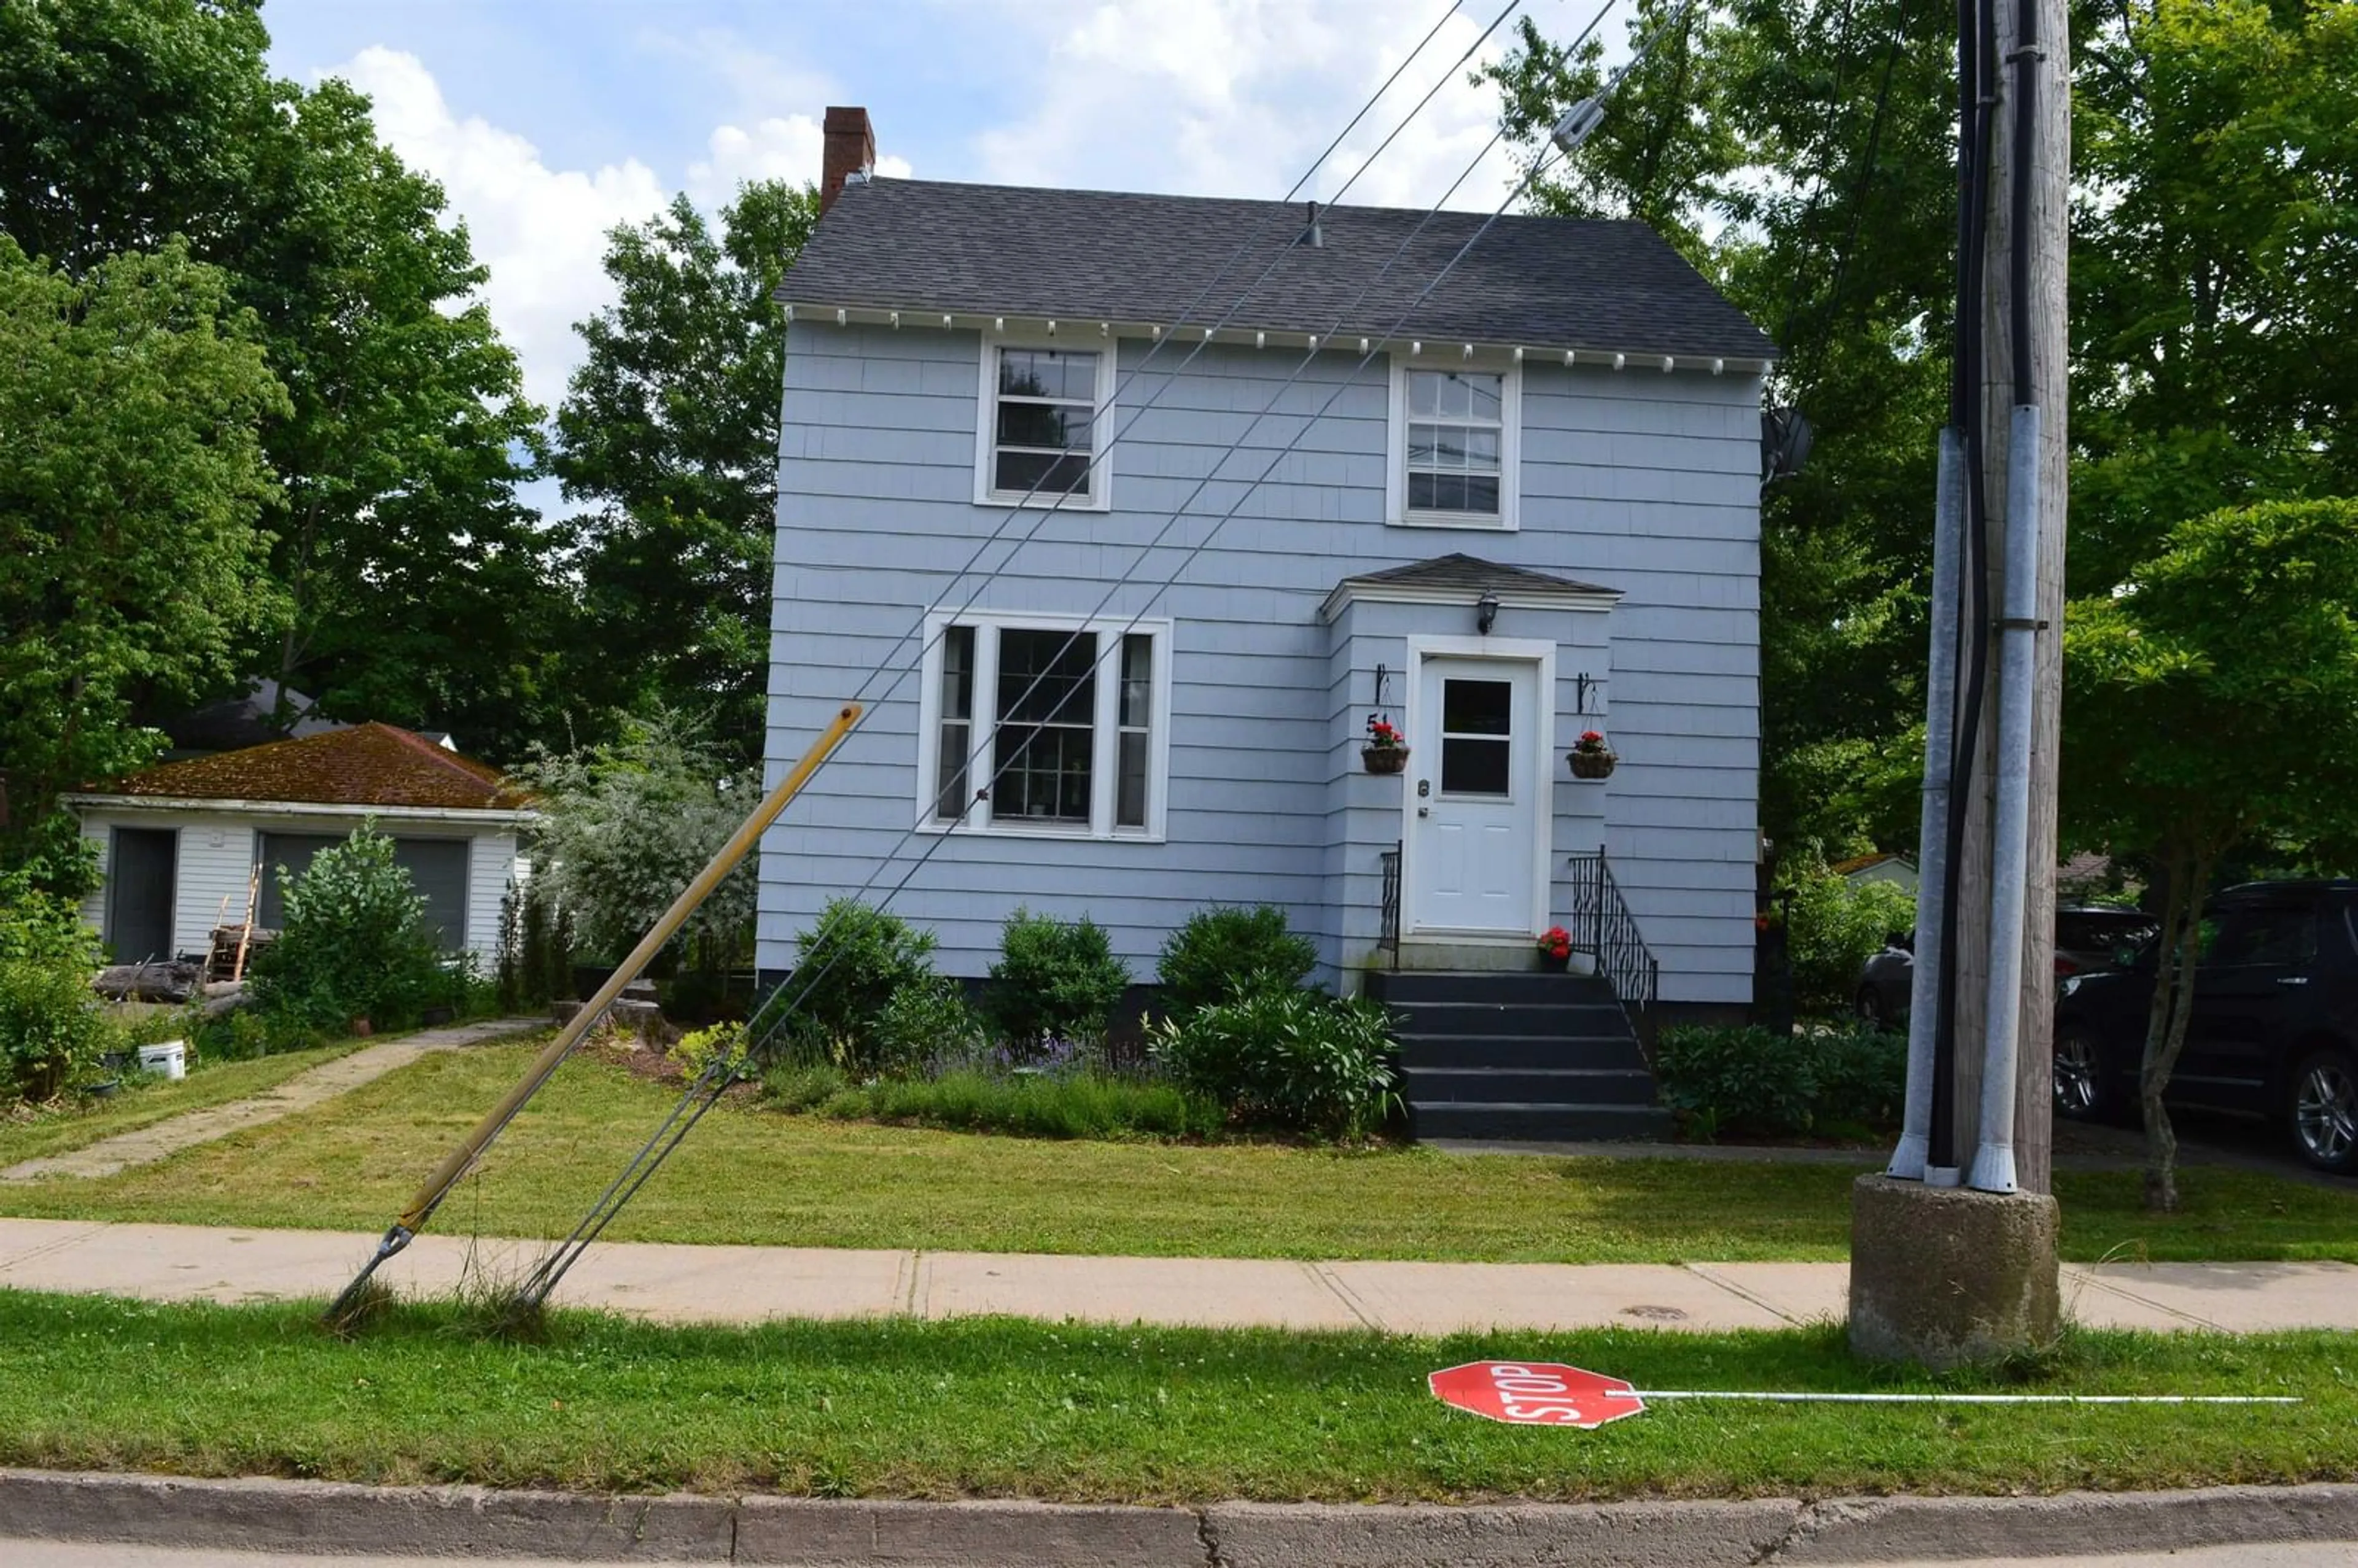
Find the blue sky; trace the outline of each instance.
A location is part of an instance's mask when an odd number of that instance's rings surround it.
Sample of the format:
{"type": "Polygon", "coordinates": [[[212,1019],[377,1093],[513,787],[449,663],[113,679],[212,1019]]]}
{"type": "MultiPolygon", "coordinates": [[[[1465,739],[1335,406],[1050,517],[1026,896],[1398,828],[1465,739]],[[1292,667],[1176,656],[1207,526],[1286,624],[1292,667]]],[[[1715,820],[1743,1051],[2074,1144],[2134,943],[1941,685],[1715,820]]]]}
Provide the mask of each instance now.
{"type": "MultiPolygon", "coordinates": [[[[817,178],[823,107],[860,103],[872,114],[885,176],[1278,197],[1442,15],[1443,0],[267,0],[275,69],[304,83],[341,75],[373,94],[381,134],[407,161],[440,179],[493,276],[485,292],[495,321],[521,355],[532,395],[553,406],[579,354],[572,326],[609,298],[598,264],[607,229],[645,217],[680,189],[709,210],[747,177],[817,178]]],[[[1351,192],[1351,200],[1423,207],[1436,200],[1495,129],[1495,95],[1466,84],[1457,61],[1498,8],[1491,0],[1468,0],[1312,189],[1327,196],[1430,84],[1451,78],[1432,105],[1351,192]]],[[[1527,0],[1524,10],[1554,39],[1570,40],[1587,21],[1597,0],[1527,0]]],[[[1494,152],[1450,204],[1487,210],[1511,187],[1510,165],[1494,152]]]]}

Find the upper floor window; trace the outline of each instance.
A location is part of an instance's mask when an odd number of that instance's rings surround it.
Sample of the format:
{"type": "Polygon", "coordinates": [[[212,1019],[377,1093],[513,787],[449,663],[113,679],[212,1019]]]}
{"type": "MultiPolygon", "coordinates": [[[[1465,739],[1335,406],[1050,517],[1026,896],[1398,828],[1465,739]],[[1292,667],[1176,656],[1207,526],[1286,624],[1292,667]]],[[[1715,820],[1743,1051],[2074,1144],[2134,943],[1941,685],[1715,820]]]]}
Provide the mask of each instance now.
{"type": "Polygon", "coordinates": [[[1395,359],[1392,371],[1387,521],[1401,524],[1507,529],[1517,527],[1520,373],[1514,367],[1430,366],[1395,359]]]}
{"type": "Polygon", "coordinates": [[[976,502],[982,503],[1032,503],[1105,509],[1109,464],[1094,460],[1109,434],[1114,365],[1112,348],[1084,350],[984,338],[978,432],[976,502]]]}
{"type": "Polygon", "coordinates": [[[937,619],[929,625],[925,696],[919,731],[922,826],[937,830],[957,828],[1099,837],[1161,837],[1169,708],[1169,623],[968,613],[954,622],[937,619]]]}

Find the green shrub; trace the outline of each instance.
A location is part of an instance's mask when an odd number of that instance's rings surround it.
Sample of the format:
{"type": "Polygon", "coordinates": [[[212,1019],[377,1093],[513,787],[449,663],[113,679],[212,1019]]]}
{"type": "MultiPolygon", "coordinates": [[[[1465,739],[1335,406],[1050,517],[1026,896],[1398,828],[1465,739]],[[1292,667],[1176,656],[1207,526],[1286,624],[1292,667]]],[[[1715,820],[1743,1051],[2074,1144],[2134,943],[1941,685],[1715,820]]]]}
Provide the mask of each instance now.
{"type": "Polygon", "coordinates": [[[81,923],[76,907],[65,898],[36,889],[27,871],[0,873],[0,1087],[34,1102],[49,1099],[88,1074],[115,1038],[89,986],[101,958],[97,936],[81,923]]]}
{"type": "Polygon", "coordinates": [[[1653,1066],[1662,1103],[1677,1113],[1689,1135],[1705,1142],[1731,1134],[1767,1137],[1870,1132],[1897,1125],[1904,1094],[1906,1040],[1861,1027],[1790,1032],[1755,1027],[1689,1026],[1664,1029],[1653,1053],[1653,1066]]]}
{"type": "Polygon", "coordinates": [[[1205,1007],[1235,1000],[1248,989],[1287,990],[1300,984],[1316,964],[1316,950],[1309,939],[1290,931],[1282,910],[1265,904],[1251,908],[1217,906],[1196,912],[1164,942],[1157,971],[1162,1004],[1170,1017],[1183,1022],[1205,1007]]]}
{"type": "Polygon", "coordinates": [[[1378,1130],[1398,1107],[1388,1014],[1379,1006],[1363,1000],[1339,1000],[1308,989],[1259,991],[1203,1009],[1184,1023],[1169,1020],[1153,1031],[1152,1053],[1181,1086],[1222,1104],[1236,1120],[1341,1139],[1361,1139],[1378,1130]]]}
{"type": "Polygon", "coordinates": [[[784,986],[792,1006],[788,1027],[803,1041],[823,1043],[827,1054],[850,1071],[871,1070],[876,1053],[874,1032],[879,1017],[899,991],[932,979],[931,956],[936,941],[931,933],[915,930],[897,916],[848,897],[830,901],[813,927],[797,935],[798,963],[784,986]]]}
{"type": "Polygon", "coordinates": [[[339,1034],[363,1017],[380,1029],[414,1023],[427,1006],[463,1004],[467,976],[446,968],[409,873],[395,861],[393,842],[365,824],[342,843],[319,851],[300,879],[278,871],[286,913],[280,935],[256,955],[250,989],[264,1013],[339,1034]]]}
{"type": "Polygon", "coordinates": [[[979,1064],[990,1052],[987,1025],[954,979],[930,975],[898,989],[877,1014],[872,1031],[874,1065],[879,1072],[904,1076],[979,1064]]]}
{"type": "Polygon", "coordinates": [[[733,1079],[745,1075],[749,1059],[747,1033],[742,1023],[724,1022],[689,1033],[670,1048],[669,1054],[691,1079],[699,1079],[717,1066],[733,1079]]]}
{"type": "Polygon", "coordinates": [[[1890,882],[1855,882],[1812,860],[1788,883],[1792,895],[1787,934],[1796,1006],[1804,1011],[1847,1011],[1866,962],[1881,949],[1888,935],[1911,929],[1915,919],[1915,895],[1890,882]]]}
{"type": "Polygon", "coordinates": [[[1087,917],[1068,923],[1019,907],[1004,923],[1001,958],[990,968],[985,1009],[1011,1046],[1024,1051],[1050,1040],[1094,1042],[1102,1039],[1112,1012],[1130,979],[1126,968],[1112,955],[1107,933],[1087,917]]]}
{"type": "Polygon", "coordinates": [[[1166,1082],[1142,1081],[1092,1070],[1055,1076],[1022,1072],[1002,1075],[962,1068],[931,1079],[883,1079],[839,1090],[819,1103],[820,1114],[840,1119],[867,1119],[1050,1139],[1098,1139],[1126,1137],[1208,1138],[1220,1132],[1226,1118],[1217,1103],[1166,1082]]]}

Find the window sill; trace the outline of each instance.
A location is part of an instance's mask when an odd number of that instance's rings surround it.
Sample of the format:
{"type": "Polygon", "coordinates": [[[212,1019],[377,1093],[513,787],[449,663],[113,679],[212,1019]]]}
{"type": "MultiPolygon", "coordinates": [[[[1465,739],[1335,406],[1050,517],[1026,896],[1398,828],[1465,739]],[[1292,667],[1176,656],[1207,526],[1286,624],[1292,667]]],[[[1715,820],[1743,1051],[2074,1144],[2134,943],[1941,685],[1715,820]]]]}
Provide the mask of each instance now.
{"type": "Polygon", "coordinates": [[[1120,844],[1159,845],[1166,842],[1166,835],[1138,829],[1128,829],[1104,834],[1085,827],[1033,827],[994,824],[977,826],[927,821],[917,826],[919,834],[980,838],[1001,838],[1120,844]]]}
{"type": "Polygon", "coordinates": [[[1456,513],[1427,513],[1412,512],[1401,516],[1387,517],[1387,526],[1497,532],[1517,532],[1515,522],[1502,515],[1456,513]]]}
{"type": "Polygon", "coordinates": [[[1052,497],[1037,494],[1028,497],[1019,492],[994,492],[979,493],[974,499],[974,505],[1014,509],[1039,509],[1069,512],[1107,513],[1110,511],[1109,494],[1087,499],[1074,499],[1068,494],[1052,497]]]}

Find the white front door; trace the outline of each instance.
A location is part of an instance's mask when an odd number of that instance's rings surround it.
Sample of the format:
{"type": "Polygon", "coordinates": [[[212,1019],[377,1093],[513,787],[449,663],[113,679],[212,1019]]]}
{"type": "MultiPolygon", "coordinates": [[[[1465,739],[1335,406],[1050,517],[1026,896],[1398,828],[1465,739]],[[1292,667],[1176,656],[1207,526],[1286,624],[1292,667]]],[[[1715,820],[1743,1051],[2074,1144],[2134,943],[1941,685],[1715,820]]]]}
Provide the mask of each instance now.
{"type": "Polygon", "coordinates": [[[1407,784],[1407,931],[1529,940],[1535,930],[1535,883],[1547,849],[1535,763],[1541,735],[1539,693],[1541,663],[1531,659],[1425,655],[1419,667],[1407,784]]]}

